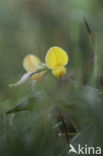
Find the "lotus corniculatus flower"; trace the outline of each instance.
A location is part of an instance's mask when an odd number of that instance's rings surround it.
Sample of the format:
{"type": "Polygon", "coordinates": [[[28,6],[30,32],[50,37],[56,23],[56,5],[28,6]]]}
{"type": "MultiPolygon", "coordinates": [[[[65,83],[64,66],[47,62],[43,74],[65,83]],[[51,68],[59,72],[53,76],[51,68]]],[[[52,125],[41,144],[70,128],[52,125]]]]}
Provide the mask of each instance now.
{"type": "Polygon", "coordinates": [[[46,72],[50,70],[52,70],[53,75],[54,75],[58,78],[62,76],[66,73],[66,69],[65,65],[66,66],[68,62],[68,56],[66,52],[66,51],[59,47],[54,46],[56,47],[51,47],[47,52],[45,59],[45,64],[40,61],[39,58],[34,55],[30,54],[25,57],[23,61],[23,65],[24,69],[28,72],[25,74],[24,74],[18,82],[14,84],[10,84],[10,87],[15,86],[17,86],[25,83],[30,79],[40,81],[43,77],[46,72]]]}

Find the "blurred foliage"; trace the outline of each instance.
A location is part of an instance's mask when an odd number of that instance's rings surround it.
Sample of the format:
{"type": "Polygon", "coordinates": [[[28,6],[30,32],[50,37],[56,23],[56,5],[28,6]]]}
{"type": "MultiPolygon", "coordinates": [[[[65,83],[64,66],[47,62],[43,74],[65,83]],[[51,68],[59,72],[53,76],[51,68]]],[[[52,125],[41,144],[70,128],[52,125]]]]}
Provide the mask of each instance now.
{"type": "MultiPolygon", "coordinates": [[[[0,74],[0,131],[0,155],[5,156],[29,155],[42,156],[68,156],[69,145],[70,141],[74,145],[80,144],[82,145],[86,144],[89,146],[98,146],[103,147],[103,117],[102,113],[103,107],[103,93],[102,89],[103,85],[103,54],[102,50],[103,46],[103,41],[102,37],[103,31],[103,0],[80,0],[76,1],[70,0],[63,1],[63,0],[14,0],[1,0],[0,3],[0,74]],[[66,75],[59,80],[50,73],[47,74],[42,82],[30,82],[24,86],[9,88],[8,84],[17,81],[25,72],[22,66],[22,62],[25,55],[29,53],[37,55],[45,63],[45,55],[49,47],[54,46],[55,45],[60,46],[68,52],[69,58],[68,71],[66,75]],[[95,41],[94,45],[92,44],[91,37],[85,25],[84,18],[86,19],[91,30],[95,41]]],[[[69,155],[74,156],[71,152],[69,155]]]]}

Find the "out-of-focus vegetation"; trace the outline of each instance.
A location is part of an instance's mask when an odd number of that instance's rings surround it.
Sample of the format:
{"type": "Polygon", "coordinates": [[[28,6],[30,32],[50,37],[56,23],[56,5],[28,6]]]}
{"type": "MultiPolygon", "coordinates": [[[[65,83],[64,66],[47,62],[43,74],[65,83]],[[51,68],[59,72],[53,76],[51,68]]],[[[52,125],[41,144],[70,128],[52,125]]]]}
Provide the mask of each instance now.
{"type": "MultiPolygon", "coordinates": [[[[103,1],[93,0],[14,0],[1,0],[0,3],[0,156],[34,155],[37,156],[64,156],[68,155],[69,145],[71,143],[76,146],[78,144],[92,146],[98,146],[103,147],[103,103],[103,94],[102,90],[103,82],[103,22],[102,18],[103,16],[103,1]],[[54,46],[55,45],[64,48],[68,53],[69,57],[68,72],[64,77],[58,79],[50,73],[47,74],[42,82],[30,82],[25,85],[19,87],[9,88],[7,84],[16,82],[25,72],[22,66],[22,62],[25,55],[29,53],[37,55],[45,63],[45,55],[49,47],[54,46]],[[95,43],[92,43],[90,33],[89,35],[83,19],[86,19],[92,31],[95,43]]],[[[69,155],[74,155],[71,152],[69,155]]]]}

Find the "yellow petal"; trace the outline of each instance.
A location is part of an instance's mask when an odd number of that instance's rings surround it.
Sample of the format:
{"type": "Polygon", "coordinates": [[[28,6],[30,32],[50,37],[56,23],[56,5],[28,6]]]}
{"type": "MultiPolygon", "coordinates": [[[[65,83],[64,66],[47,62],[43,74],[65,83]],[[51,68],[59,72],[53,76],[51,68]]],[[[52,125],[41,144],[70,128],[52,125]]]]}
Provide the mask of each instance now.
{"type": "Polygon", "coordinates": [[[68,62],[68,56],[66,52],[66,51],[59,47],[51,47],[48,51],[46,55],[46,59],[45,57],[46,61],[46,63],[49,68],[52,69],[57,66],[63,66],[67,64],[68,62]]]}
{"type": "Polygon", "coordinates": [[[26,71],[31,72],[39,68],[41,64],[41,62],[38,57],[35,56],[31,54],[28,55],[24,58],[23,65],[26,70],[26,71]]]}
{"type": "Polygon", "coordinates": [[[66,72],[66,68],[63,66],[59,66],[55,67],[52,71],[53,75],[54,75],[59,78],[59,77],[63,76],[66,72]]]}

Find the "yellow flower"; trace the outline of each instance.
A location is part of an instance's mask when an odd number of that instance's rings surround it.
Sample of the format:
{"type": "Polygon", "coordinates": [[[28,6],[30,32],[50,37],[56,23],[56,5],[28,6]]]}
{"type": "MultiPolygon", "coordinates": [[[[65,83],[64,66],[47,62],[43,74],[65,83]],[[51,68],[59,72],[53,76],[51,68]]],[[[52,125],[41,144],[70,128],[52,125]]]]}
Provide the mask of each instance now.
{"type": "Polygon", "coordinates": [[[43,76],[47,70],[47,67],[42,63],[41,62],[38,57],[37,57],[34,55],[30,54],[26,56],[23,61],[23,65],[25,69],[27,72],[27,73],[22,76],[20,80],[16,83],[8,85],[11,87],[16,86],[17,86],[21,85],[25,83],[30,79],[40,81],[42,80],[43,76]]]}
{"type": "Polygon", "coordinates": [[[35,55],[30,54],[25,57],[23,61],[23,65],[25,69],[27,72],[28,73],[24,74],[18,82],[14,84],[9,85],[12,86],[17,86],[22,84],[26,82],[30,79],[31,79],[35,80],[40,81],[45,73],[49,70],[51,69],[53,74],[54,75],[59,78],[59,77],[63,76],[66,72],[66,67],[65,67],[68,62],[68,56],[66,52],[62,48],[58,47],[51,47],[47,52],[45,59],[46,61],[46,65],[42,63],[41,62],[38,57],[34,56],[35,55]]]}
{"type": "Polygon", "coordinates": [[[62,48],[58,47],[51,47],[48,51],[46,55],[46,59],[45,57],[46,61],[46,66],[47,64],[48,68],[52,69],[52,73],[56,76],[59,77],[63,76],[66,72],[66,67],[65,66],[68,62],[68,56],[66,52],[66,50],[65,52],[62,48]]]}
{"type": "MultiPolygon", "coordinates": [[[[44,66],[43,65],[39,59],[39,58],[31,54],[28,55],[24,58],[23,65],[26,71],[29,72],[34,72],[32,71],[40,69],[44,66]]],[[[44,71],[42,72],[33,74],[31,77],[31,79],[39,81],[42,80],[43,77],[42,77],[45,72],[44,71]]]]}

